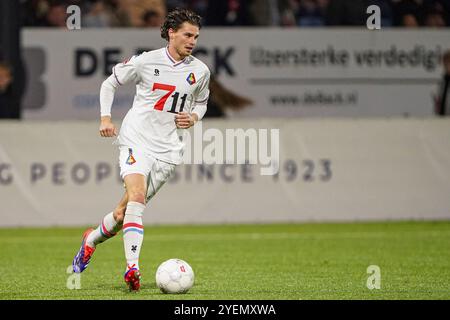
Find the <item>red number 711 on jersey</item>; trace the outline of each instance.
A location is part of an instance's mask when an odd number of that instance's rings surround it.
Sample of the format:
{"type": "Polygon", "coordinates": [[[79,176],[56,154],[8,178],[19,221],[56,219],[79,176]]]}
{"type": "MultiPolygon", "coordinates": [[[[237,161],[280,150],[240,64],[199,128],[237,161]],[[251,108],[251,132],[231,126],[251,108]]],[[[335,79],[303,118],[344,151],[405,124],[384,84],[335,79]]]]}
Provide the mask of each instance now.
{"type": "MultiPolygon", "coordinates": [[[[158,83],[154,83],[152,89],[152,91],[159,90],[167,91],[167,93],[159,99],[156,103],[154,107],[155,110],[163,111],[164,106],[169,96],[173,98],[173,102],[171,108],[168,112],[175,113],[177,113],[176,109],[177,101],[178,103],[179,92],[175,92],[172,96],[170,95],[175,91],[176,87],[171,85],[164,84],[158,83]]],[[[181,98],[181,104],[179,112],[182,112],[184,108],[185,102],[188,94],[184,94],[181,98]]]]}

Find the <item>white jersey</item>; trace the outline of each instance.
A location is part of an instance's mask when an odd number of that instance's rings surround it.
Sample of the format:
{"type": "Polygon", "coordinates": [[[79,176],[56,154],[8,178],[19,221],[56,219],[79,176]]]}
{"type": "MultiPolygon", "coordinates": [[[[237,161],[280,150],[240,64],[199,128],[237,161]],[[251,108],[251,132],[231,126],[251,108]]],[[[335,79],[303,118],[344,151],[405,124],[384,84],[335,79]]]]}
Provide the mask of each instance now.
{"type": "Polygon", "coordinates": [[[128,112],[123,120],[119,135],[115,143],[119,145],[138,149],[160,160],[175,164],[181,164],[184,150],[184,140],[185,129],[177,129],[174,119],[176,113],[182,111],[190,113],[197,111],[200,119],[204,115],[209,94],[209,84],[210,72],[207,66],[195,57],[189,56],[177,63],[170,55],[167,48],[162,48],[157,50],[142,53],[116,65],[111,76],[120,85],[132,82],[136,82],[136,92],[132,107],[128,112]]]}

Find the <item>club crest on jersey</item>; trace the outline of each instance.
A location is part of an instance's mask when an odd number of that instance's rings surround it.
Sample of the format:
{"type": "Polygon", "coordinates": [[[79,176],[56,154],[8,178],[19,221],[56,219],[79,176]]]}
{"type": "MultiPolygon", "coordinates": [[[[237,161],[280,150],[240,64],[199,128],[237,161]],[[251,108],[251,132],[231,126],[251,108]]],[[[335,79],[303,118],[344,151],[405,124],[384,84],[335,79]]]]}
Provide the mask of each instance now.
{"type": "Polygon", "coordinates": [[[136,161],[134,157],[133,158],[132,150],[131,148],[127,149],[129,150],[129,155],[126,161],[127,164],[130,165],[134,164],[136,161]]]}
{"type": "Polygon", "coordinates": [[[187,82],[191,85],[192,85],[197,82],[196,81],[194,74],[195,73],[190,73],[186,80],[187,80],[187,82]]]}

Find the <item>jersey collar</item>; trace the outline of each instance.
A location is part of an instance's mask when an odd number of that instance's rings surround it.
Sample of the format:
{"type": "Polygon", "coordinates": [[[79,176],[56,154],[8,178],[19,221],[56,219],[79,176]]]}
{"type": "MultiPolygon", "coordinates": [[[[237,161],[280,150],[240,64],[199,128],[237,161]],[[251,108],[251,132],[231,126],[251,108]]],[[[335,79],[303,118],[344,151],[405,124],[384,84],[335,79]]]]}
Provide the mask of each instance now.
{"type": "Polygon", "coordinates": [[[182,60],[177,62],[170,54],[168,48],[168,46],[166,46],[165,49],[166,54],[169,60],[172,62],[173,66],[177,66],[181,64],[186,61],[187,56],[182,60]]]}

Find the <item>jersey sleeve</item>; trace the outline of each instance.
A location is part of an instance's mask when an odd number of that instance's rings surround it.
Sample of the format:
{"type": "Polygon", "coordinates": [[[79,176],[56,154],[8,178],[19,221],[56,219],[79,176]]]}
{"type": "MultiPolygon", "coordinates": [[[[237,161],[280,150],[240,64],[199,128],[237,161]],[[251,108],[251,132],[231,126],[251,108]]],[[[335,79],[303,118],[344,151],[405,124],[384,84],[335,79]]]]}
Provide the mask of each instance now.
{"type": "Polygon", "coordinates": [[[111,110],[114,99],[115,92],[119,86],[133,82],[136,83],[140,81],[139,60],[138,56],[132,56],[131,58],[127,59],[122,62],[115,65],[112,69],[112,73],[102,84],[100,91],[100,106],[101,116],[111,116],[111,110]]]}
{"type": "Polygon", "coordinates": [[[117,83],[120,85],[124,85],[130,83],[135,83],[139,82],[141,78],[140,75],[140,71],[139,56],[135,55],[130,58],[125,60],[122,62],[115,65],[112,69],[112,75],[117,83]]]}
{"type": "Polygon", "coordinates": [[[202,79],[196,94],[194,98],[194,105],[192,111],[192,113],[196,113],[198,116],[199,120],[202,119],[207,109],[207,103],[209,96],[209,86],[210,74],[209,70],[208,70],[202,79]]]}

